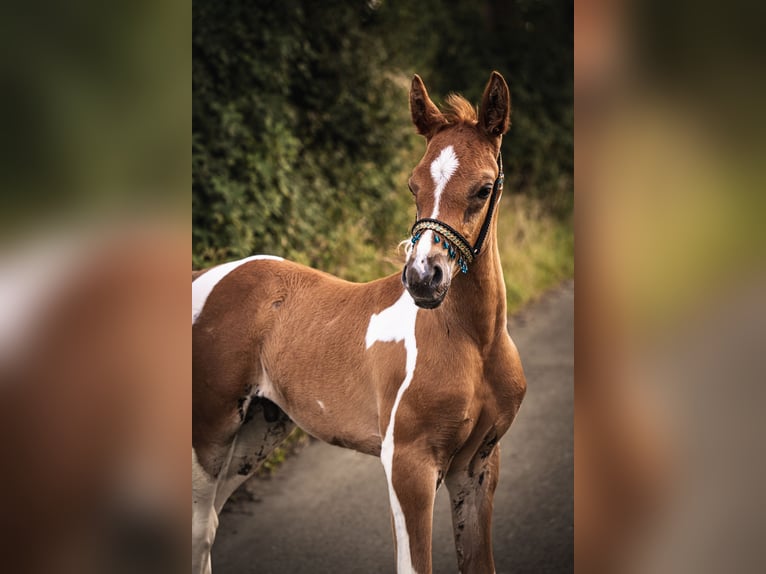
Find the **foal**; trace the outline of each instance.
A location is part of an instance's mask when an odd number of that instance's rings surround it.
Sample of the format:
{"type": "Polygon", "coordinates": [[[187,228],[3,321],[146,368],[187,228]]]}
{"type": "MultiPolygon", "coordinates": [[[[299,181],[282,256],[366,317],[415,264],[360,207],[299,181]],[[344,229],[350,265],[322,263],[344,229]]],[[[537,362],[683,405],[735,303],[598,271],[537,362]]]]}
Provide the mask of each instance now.
{"type": "Polygon", "coordinates": [[[461,96],[449,96],[444,114],[431,102],[421,78],[414,76],[410,93],[412,122],[427,141],[426,153],[409,180],[418,213],[403,273],[359,285],[275,257],[257,256],[221,265],[193,276],[193,432],[192,465],[193,497],[193,572],[211,572],[210,553],[222,505],[296,425],[330,443],[380,457],[387,481],[395,537],[397,573],[430,573],[432,516],[435,492],[444,480],[450,493],[455,544],[461,573],[492,573],[491,514],[499,467],[499,440],[508,429],[524,396],[526,385],[518,353],[506,330],[506,294],[496,240],[495,208],[502,191],[501,138],[510,125],[510,95],[503,77],[495,71],[486,86],[479,113],[461,96]]]}

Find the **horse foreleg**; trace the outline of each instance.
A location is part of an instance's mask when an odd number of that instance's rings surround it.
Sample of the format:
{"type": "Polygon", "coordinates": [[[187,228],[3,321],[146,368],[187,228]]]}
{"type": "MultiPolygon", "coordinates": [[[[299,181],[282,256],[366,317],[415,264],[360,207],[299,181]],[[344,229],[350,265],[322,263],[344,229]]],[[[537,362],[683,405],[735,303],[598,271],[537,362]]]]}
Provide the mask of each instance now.
{"type": "Polygon", "coordinates": [[[492,574],[495,570],[492,550],[491,533],[491,524],[494,492],[497,485],[499,473],[499,446],[495,446],[489,453],[479,451],[466,467],[451,470],[445,481],[450,494],[453,527],[459,570],[460,574],[492,574]]]}
{"type": "Polygon", "coordinates": [[[433,510],[436,487],[437,471],[435,465],[429,464],[421,454],[410,453],[404,448],[398,450],[393,454],[390,467],[383,458],[389,489],[389,496],[394,528],[398,574],[430,574],[432,566],[431,554],[433,510]]]}

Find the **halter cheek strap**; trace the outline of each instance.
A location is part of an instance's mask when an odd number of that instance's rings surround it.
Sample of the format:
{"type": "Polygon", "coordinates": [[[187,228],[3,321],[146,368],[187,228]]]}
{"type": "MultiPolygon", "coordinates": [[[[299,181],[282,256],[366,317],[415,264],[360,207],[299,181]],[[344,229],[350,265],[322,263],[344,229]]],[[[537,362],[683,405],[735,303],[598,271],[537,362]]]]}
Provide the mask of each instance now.
{"type": "Polygon", "coordinates": [[[490,227],[492,218],[500,191],[503,189],[504,176],[501,151],[497,159],[499,170],[489,200],[487,213],[473,248],[465,237],[447,224],[436,219],[426,218],[417,220],[413,226],[411,232],[412,237],[411,241],[413,245],[417,243],[424,231],[429,230],[434,232],[434,243],[441,243],[451,259],[458,257],[458,265],[463,273],[467,273],[468,267],[480,253],[490,227]]]}

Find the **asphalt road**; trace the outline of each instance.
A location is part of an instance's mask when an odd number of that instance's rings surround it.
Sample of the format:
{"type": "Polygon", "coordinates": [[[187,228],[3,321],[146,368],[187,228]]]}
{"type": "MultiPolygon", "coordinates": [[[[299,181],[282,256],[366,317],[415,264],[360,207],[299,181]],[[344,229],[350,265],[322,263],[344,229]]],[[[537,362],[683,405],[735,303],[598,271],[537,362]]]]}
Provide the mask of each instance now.
{"type": "MultiPolygon", "coordinates": [[[[386,481],[379,459],[315,441],[286,461],[273,479],[253,479],[228,503],[222,514],[212,557],[214,574],[254,573],[265,574],[318,574],[327,573],[392,574],[395,570],[386,481]]],[[[515,422],[501,442],[502,466],[495,501],[493,533],[497,574],[556,573],[573,572],[573,442],[574,284],[570,282],[550,292],[509,320],[509,330],[519,349],[528,381],[527,395],[515,422]]],[[[438,490],[434,520],[433,559],[434,573],[457,572],[446,487],[438,490]]]]}

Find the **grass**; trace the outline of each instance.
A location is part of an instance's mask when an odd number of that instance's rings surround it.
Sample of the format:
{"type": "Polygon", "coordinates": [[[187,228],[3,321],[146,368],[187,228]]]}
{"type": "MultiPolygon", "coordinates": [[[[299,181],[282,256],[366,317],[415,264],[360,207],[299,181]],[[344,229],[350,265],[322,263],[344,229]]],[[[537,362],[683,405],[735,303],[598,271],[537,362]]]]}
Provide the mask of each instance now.
{"type": "Polygon", "coordinates": [[[539,200],[521,195],[508,194],[501,200],[498,217],[498,242],[507,291],[508,312],[512,313],[565,279],[574,277],[574,237],[571,215],[567,221],[562,221],[547,212],[539,200]]]}

